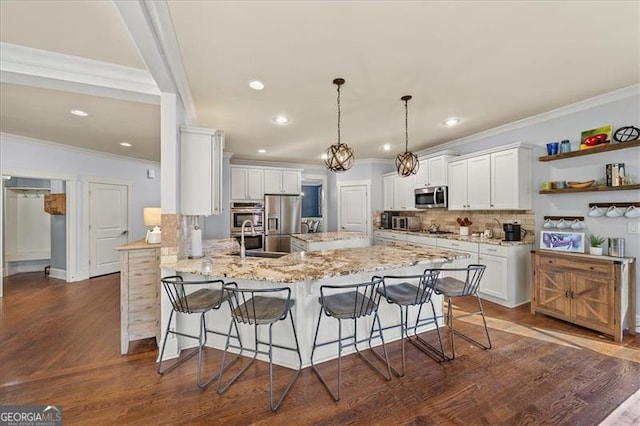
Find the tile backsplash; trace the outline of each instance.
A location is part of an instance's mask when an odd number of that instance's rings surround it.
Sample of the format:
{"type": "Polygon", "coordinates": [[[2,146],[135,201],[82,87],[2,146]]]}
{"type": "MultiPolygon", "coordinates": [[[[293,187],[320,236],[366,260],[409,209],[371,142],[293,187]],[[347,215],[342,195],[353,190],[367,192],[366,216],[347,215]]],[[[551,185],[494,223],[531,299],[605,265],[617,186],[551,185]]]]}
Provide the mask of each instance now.
{"type": "MultiPolygon", "coordinates": [[[[522,226],[529,234],[533,233],[535,226],[535,215],[533,210],[489,210],[467,211],[451,211],[444,209],[429,209],[431,210],[398,212],[400,216],[411,216],[420,218],[421,229],[426,230],[434,222],[440,226],[440,230],[450,231],[456,233],[460,230],[457,222],[457,218],[468,218],[472,223],[470,230],[471,233],[484,231],[486,229],[493,229],[495,236],[503,236],[503,231],[501,226],[496,221],[503,223],[511,223],[515,220],[518,220],[522,226]]],[[[375,211],[373,221],[375,228],[380,228],[380,213],[383,211],[375,211]]]]}

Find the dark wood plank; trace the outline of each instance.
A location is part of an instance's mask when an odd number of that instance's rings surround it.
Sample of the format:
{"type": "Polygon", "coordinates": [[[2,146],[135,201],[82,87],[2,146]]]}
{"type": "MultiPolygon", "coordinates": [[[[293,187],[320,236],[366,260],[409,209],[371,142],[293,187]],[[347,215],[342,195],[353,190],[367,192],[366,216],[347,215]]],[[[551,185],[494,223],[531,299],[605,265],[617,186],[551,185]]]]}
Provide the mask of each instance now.
{"type": "MultiPolygon", "coordinates": [[[[619,345],[595,332],[541,315],[530,315],[528,304],[512,310],[485,302],[492,327],[490,331],[495,348],[484,351],[458,338],[455,361],[438,363],[407,343],[407,375],[387,382],[354,355],[343,359],[343,398],[337,404],[331,399],[310,369],[304,370],[278,412],[273,414],[268,407],[268,371],[266,364],[258,362],[222,396],[216,394],[214,387],[201,392],[195,385],[196,358],[165,376],[157,376],[155,360],[157,355],[154,338],[131,343],[128,356],[119,355],[119,278],[117,274],[76,283],[67,284],[38,273],[13,276],[6,280],[4,298],[0,300],[0,404],[62,404],[65,424],[376,424],[388,423],[431,424],[437,423],[486,424],[546,423],[597,424],[637,389],[640,372],[640,337],[627,335],[619,345]],[[544,334],[558,333],[561,339],[551,342],[525,336],[524,330],[544,334]],[[602,345],[612,354],[616,350],[628,350],[627,359],[603,353],[602,345]],[[580,346],[569,342],[577,336],[589,344],[580,346]],[[518,325],[523,332],[515,332],[507,327],[518,325]]],[[[205,359],[206,373],[215,372],[221,355],[220,351],[207,349],[205,359]]],[[[290,376],[290,369],[276,368],[276,391],[282,389],[290,376]]],[[[337,381],[337,361],[321,364],[333,384],[337,381]]],[[[483,331],[478,325],[464,322],[458,329],[479,335],[483,331]]],[[[388,345],[394,364],[400,361],[400,344],[396,342],[388,345]]],[[[455,304],[461,310],[473,309],[473,300],[463,300],[455,304]]],[[[424,336],[434,342],[435,331],[424,336]]]]}

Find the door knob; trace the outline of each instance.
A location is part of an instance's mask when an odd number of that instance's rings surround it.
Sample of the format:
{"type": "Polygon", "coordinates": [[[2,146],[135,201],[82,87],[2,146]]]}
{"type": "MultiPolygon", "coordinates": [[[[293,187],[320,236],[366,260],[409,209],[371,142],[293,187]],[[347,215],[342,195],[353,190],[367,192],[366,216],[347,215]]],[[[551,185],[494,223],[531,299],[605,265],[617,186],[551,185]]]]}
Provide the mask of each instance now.
{"type": "Polygon", "coordinates": [[[121,235],[125,235],[128,234],[128,230],[123,230],[121,234],[121,235]]]}

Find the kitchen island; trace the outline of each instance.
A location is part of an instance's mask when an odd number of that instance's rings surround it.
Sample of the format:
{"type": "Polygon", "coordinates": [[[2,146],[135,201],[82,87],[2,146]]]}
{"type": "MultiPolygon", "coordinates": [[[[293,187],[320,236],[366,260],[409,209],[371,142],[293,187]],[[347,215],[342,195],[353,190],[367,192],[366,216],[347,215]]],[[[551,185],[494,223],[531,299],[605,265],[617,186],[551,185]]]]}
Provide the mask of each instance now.
{"type": "Polygon", "coordinates": [[[319,251],[326,250],[343,249],[359,247],[367,247],[371,245],[371,239],[369,235],[358,232],[322,232],[318,233],[313,233],[297,234],[291,235],[291,252],[306,251],[319,251]]]}
{"type": "MultiPolygon", "coordinates": [[[[309,365],[314,333],[320,308],[318,301],[321,284],[342,285],[369,281],[374,275],[409,275],[420,274],[427,268],[435,268],[469,255],[448,250],[414,246],[400,247],[377,246],[313,252],[302,252],[287,254],[279,258],[240,257],[234,254],[234,240],[219,240],[213,245],[205,243],[207,259],[184,259],[172,264],[161,264],[163,276],[181,274],[187,279],[221,279],[227,282],[237,282],[240,287],[261,288],[290,287],[295,304],[291,312],[297,328],[304,368],[309,365]]],[[[230,318],[229,309],[226,304],[220,310],[209,313],[207,320],[215,329],[226,332],[230,318]]],[[[379,311],[383,327],[397,323],[399,319],[399,309],[382,300],[379,311]]],[[[292,345],[293,334],[285,322],[274,324],[274,343],[292,345]]],[[[173,326],[178,331],[193,333],[199,328],[197,317],[179,316],[173,326]]],[[[274,363],[293,368],[296,364],[295,354],[274,351],[274,363]]],[[[194,343],[171,337],[167,342],[167,354],[177,355],[179,351],[194,343]]],[[[318,338],[324,340],[334,339],[337,335],[337,326],[325,322],[318,338]]],[[[327,346],[318,352],[317,359],[322,361],[337,358],[337,348],[327,346]]],[[[372,317],[358,322],[358,334],[365,337],[370,332],[372,317]]],[[[162,300],[162,321],[164,330],[171,307],[164,294],[162,300]]],[[[211,335],[206,345],[220,349],[224,348],[224,338],[211,335]]],[[[246,343],[253,340],[251,327],[241,327],[240,332],[246,343]]],[[[395,329],[384,333],[387,341],[400,339],[399,330],[395,329]]],[[[440,316],[442,310],[442,298],[435,295],[436,310],[440,316]]],[[[416,310],[411,313],[415,318],[416,310]]]]}

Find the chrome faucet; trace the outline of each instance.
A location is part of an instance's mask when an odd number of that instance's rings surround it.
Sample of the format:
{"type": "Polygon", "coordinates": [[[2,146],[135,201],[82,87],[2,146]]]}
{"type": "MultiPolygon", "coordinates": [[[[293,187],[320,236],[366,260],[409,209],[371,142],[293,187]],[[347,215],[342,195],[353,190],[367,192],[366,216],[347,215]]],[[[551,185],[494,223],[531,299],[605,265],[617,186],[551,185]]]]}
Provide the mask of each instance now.
{"type": "Polygon", "coordinates": [[[254,236],[256,235],[253,223],[251,220],[247,219],[242,223],[241,230],[240,257],[245,259],[246,255],[245,242],[245,226],[248,222],[251,228],[251,235],[254,236]]]}

